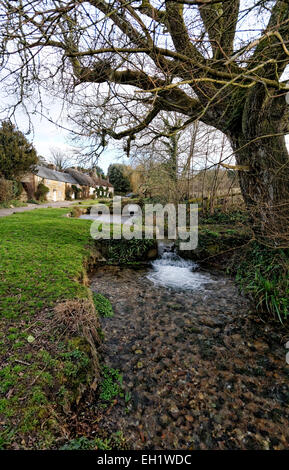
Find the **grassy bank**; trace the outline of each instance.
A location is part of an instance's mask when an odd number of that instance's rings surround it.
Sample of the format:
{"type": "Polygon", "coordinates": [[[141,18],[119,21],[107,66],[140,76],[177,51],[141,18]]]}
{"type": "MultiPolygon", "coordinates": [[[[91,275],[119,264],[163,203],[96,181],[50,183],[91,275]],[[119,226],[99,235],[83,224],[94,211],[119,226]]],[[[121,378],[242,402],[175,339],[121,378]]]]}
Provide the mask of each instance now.
{"type": "Polygon", "coordinates": [[[1,423],[0,448],[52,448],[69,438],[69,430],[65,425],[65,416],[69,416],[72,404],[79,399],[86,384],[91,383],[97,378],[97,374],[91,339],[85,335],[83,326],[87,321],[96,331],[98,322],[91,295],[86,283],[85,265],[88,261],[90,254],[89,221],[65,218],[66,209],[41,209],[30,212],[22,213],[0,219],[0,295],[1,329],[0,347],[1,359],[0,382],[0,419],[1,423]],[[61,308],[55,310],[57,303],[61,308]]]}
{"type": "MultiPolygon", "coordinates": [[[[90,236],[91,221],[65,217],[68,209],[37,209],[33,211],[15,214],[0,219],[0,309],[1,313],[0,344],[1,365],[0,376],[0,448],[25,449],[83,448],[87,445],[106,449],[123,447],[123,441],[118,435],[82,442],[71,431],[70,418],[84,393],[89,400],[90,390],[94,395],[97,388],[102,389],[106,379],[98,362],[97,348],[102,336],[98,315],[110,317],[112,313],[108,300],[100,296],[93,296],[88,286],[87,271],[97,258],[95,245],[90,236]]],[[[149,250],[152,241],[141,241],[109,242],[109,258],[119,261],[137,260],[149,250]]]]}
{"type": "Polygon", "coordinates": [[[271,249],[253,240],[246,248],[244,252],[239,254],[238,259],[236,257],[236,267],[232,266],[231,270],[236,273],[236,280],[247,295],[251,297],[255,305],[256,310],[262,314],[269,315],[283,323],[288,322],[289,310],[289,249],[271,249]]]}
{"type": "Polygon", "coordinates": [[[192,253],[192,258],[198,261],[224,269],[228,273],[234,275],[240,287],[252,300],[253,307],[263,318],[274,318],[283,323],[288,322],[289,308],[289,249],[273,249],[259,243],[254,239],[254,235],[250,228],[246,211],[233,211],[226,214],[220,210],[211,215],[204,215],[200,217],[199,236],[199,242],[197,250],[192,253]]]}

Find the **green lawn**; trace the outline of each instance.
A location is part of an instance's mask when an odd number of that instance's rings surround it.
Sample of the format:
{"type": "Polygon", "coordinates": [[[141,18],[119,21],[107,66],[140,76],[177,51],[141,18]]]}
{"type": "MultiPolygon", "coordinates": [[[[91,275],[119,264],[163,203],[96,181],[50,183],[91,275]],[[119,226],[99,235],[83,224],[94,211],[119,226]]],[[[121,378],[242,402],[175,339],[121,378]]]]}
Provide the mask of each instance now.
{"type": "Polygon", "coordinates": [[[89,231],[91,221],[66,218],[67,209],[38,209],[30,212],[20,213],[0,219],[0,305],[1,319],[0,348],[1,358],[0,381],[0,448],[53,448],[56,439],[64,439],[62,421],[62,415],[76,398],[77,388],[80,380],[85,381],[90,371],[90,358],[84,339],[70,336],[62,326],[56,323],[53,309],[57,302],[69,299],[90,299],[91,293],[82,280],[86,279],[85,264],[89,256],[90,235],[89,231]]]}
{"type": "Polygon", "coordinates": [[[0,310],[2,315],[9,318],[25,315],[29,317],[44,306],[51,306],[56,300],[86,295],[86,289],[77,280],[83,276],[84,269],[83,262],[88,253],[86,246],[90,239],[89,229],[91,221],[74,219],[64,217],[68,209],[39,209],[30,212],[20,213],[0,219],[0,310]]]}

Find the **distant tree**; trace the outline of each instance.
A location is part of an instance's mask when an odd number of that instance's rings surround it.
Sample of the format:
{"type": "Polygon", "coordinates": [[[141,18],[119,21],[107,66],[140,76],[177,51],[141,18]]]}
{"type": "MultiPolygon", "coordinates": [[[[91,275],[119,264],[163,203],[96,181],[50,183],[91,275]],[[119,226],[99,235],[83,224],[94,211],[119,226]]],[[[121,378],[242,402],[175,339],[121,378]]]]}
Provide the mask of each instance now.
{"type": "Polygon", "coordinates": [[[124,165],[118,164],[111,164],[108,169],[108,177],[110,182],[114,187],[115,192],[118,193],[125,193],[131,191],[131,187],[129,179],[124,173],[124,165]]]}
{"type": "Polygon", "coordinates": [[[62,171],[70,167],[71,165],[71,161],[70,156],[69,156],[60,149],[55,147],[51,148],[50,149],[51,157],[50,159],[51,163],[55,165],[55,166],[58,171],[62,171]]]}
{"type": "Polygon", "coordinates": [[[17,180],[24,174],[32,170],[34,166],[38,163],[38,159],[36,151],[31,143],[26,138],[23,133],[16,128],[10,121],[3,121],[0,130],[0,175],[6,179],[10,180],[14,179],[17,180]]]}

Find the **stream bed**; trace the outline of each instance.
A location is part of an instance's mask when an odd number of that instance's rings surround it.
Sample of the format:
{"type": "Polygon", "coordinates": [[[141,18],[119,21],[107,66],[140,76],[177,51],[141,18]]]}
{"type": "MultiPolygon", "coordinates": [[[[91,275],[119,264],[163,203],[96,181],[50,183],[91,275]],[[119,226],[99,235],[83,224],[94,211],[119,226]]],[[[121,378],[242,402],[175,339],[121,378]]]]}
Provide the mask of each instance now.
{"type": "Polygon", "coordinates": [[[123,383],[126,399],[120,399],[98,419],[98,427],[109,432],[121,430],[131,449],[289,449],[289,367],[286,363],[285,343],[289,339],[278,325],[264,323],[251,309],[249,302],[239,292],[233,280],[218,273],[200,271],[194,263],[183,260],[169,249],[162,250],[160,259],[153,262],[151,268],[138,270],[113,266],[100,267],[91,280],[92,291],[105,295],[111,301],[115,314],[113,318],[105,318],[101,320],[105,338],[101,352],[104,364],[119,370],[123,375],[123,383]]]}

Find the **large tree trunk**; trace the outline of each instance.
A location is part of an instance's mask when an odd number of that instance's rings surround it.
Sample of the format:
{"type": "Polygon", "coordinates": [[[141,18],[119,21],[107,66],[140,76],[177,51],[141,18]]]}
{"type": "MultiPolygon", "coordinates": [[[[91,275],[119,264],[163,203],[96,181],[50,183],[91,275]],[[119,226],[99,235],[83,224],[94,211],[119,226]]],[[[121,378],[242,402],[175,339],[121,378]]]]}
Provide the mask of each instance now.
{"type": "Polygon", "coordinates": [[[288,227],[289,217],[289,158],[284,136],[288,128],[288,107],[284,95],[275,97],[271,89],[272,96],[267,94],[271,92],[261,85],[255,87],[247,98],[243,112],[241,125],[227,133],[235,152],[237,164],[245,167],[239,171],[239,179],[242,193],[251,217],[255,234],[258,238],[277,246],[289,246],[289,231],[288,227]]]}

